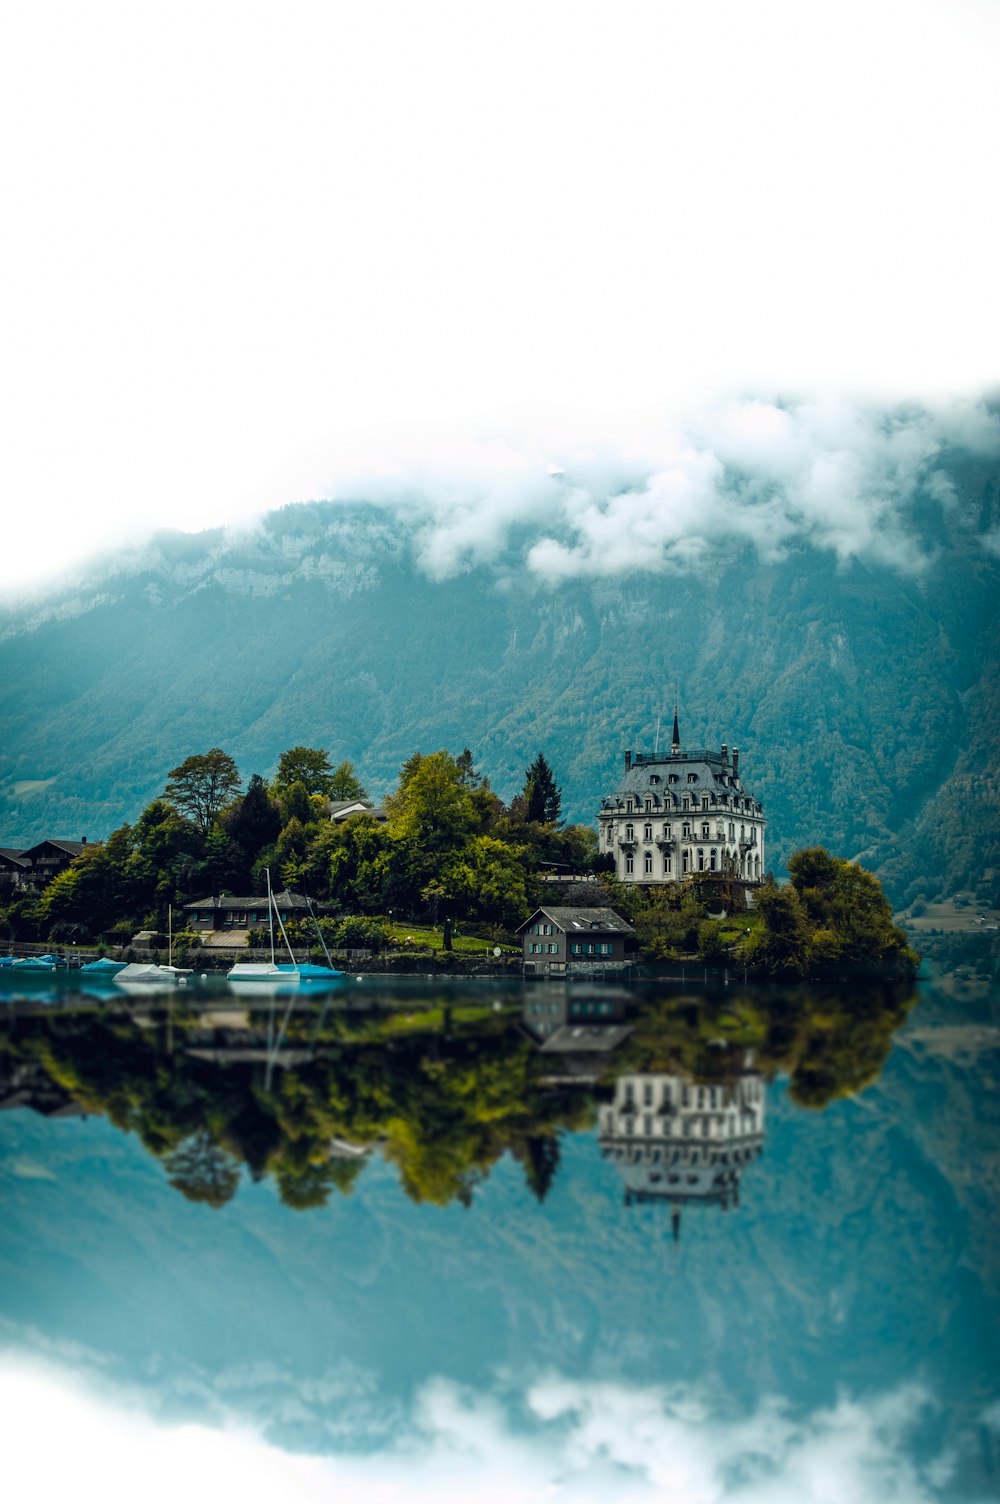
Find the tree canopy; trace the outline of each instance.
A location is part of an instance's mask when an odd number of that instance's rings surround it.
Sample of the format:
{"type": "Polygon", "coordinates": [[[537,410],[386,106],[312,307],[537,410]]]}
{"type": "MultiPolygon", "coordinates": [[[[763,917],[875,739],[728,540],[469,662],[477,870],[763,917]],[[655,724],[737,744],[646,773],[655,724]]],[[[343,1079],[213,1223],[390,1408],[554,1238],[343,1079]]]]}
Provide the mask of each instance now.
{"type": "Polygon", "coordinates": [[[192,755],[170,772],[165,789],[165,797],[176,806],[192,817],[203,832],[207,832],[223,807],[241,788],[241,780],[237,766],[232,757],[219,748],[213,748],[208,753],[192,755]]]}

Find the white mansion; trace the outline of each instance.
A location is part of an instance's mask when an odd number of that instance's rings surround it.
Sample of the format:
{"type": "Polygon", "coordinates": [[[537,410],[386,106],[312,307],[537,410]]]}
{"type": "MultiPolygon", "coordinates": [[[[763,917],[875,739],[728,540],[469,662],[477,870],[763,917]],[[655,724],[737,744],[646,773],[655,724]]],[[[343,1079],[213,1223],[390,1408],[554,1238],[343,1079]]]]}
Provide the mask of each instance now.
{"type": "Polygon", "coordinates": [[[614,856],[616,875],[625,882],[653,885],[681,881],[691,876],[715,874],[748,883],[759,883],[764,872],[764,834],[766,822],[760,803],[741,785],[738,749],[723,744],[720,750],[682,750],[675,714],[670,755],[625,753],[624,773],[615,794],[603,800],[598,819],[600,852],[614,856]]]}

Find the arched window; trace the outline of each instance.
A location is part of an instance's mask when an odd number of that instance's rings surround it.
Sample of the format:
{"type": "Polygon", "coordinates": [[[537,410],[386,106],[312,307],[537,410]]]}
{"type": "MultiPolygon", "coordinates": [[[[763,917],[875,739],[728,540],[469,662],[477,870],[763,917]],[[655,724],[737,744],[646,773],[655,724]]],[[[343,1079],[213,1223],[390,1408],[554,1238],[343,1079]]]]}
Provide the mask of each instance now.
{"type": "Polygon", "coordinates": [[[663,867],[664,875],[670,875],[672,870],[672,864],[671,855],[668,851],[663,858],[663,867]]]}
{"type": "Polygon", "coordinates": [[[698,870],[704,870],[705,862],[703,849],[699,848],[698,851],[698,870]]]}
{"type": "Polygon", "coordinates": [[[628,853],[626,856],[625,867],[626,874],[631,875],[634,871],[634,859],[632,854],[628,853]]]}
{"type": "Polygon", "coordinates": [[[686,848],[683,852],[682,861],[682,869],[685,874],[690,870],[690,852],[686,848]]]}
{"type": "Polygon", "coordinates": [[[651,851],[646,851],[644,855],[644,871],[646,875],[651,875],[653,871],[653,856],[651,851]]]}
{"type": "Polygon", "coordinates": [[[713,847],[710,853],[710,869],[713,871],[717,870],[717,850],[713,847]]]}
{"type": "Polygon", "coordinates": [[[628,823],[625,828],[625,839],[628,841],[634,841],[634,824],[628,823]]]}

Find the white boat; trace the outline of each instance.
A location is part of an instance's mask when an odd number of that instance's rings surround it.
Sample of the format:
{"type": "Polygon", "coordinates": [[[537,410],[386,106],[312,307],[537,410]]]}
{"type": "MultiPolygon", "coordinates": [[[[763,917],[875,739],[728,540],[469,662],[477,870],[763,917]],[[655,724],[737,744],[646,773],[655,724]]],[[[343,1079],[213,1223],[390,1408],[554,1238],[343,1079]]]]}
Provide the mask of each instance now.
{"type": "Polygon", "coordinates": [[[276,907],[272,891],[269,869],[265,869],[267,880],[270,946],[270,962],[235,963],[227,974],[227,980],[234,982],[261,982],[280,983],[284,986],[335,980],[343,977],[344,973],[334,967],[308,898],[306,900],[310,915],[327,960],[328,966],[296,962],[280,913],[276,907]],[[275,914],[290,960],[286,963],[276,963],[274,947],[274,920],[275,914]]]}
{"type": "Polygon", "coordinates": [[[280,929],[291,959],[290,963],[278,964],[275,960],[274,931],[274,905],[269,868],[266,868],[270,948],[270,962],[235,963],[227,974],[227,980],[238,982],[280,982],[286,985],[296,985],[299,980],[299,970],[279,913],[278,918],[280,929]]]}
{"type": "Polygon", "coordinates": [[[175,983],[179,976],[174,968],[153,963],[129,963],[112,978],[116,984],[144,983],[156,983],[160,984],[175,983]]]}

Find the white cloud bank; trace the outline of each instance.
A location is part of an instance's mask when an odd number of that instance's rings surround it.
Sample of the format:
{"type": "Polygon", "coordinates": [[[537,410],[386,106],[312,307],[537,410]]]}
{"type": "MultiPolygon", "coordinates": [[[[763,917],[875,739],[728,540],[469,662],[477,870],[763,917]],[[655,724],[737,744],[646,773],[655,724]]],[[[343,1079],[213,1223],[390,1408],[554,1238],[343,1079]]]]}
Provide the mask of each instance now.
{"type": "Polygon", "coordinates": [[[722,1416],[696,1395],[550,1377],[518,1395],[474,1394],[442,1380],[429,1382],[418,1396],[413,1412],[377,1454],[341,1451],[331,1456],[289,1456],[234,1420],[226,1427],[154,1425],[138,1401],[107,1389],[87,1391],[63,1372],[10,1356],[0,1364],[0,1407],[5,1419],[5,1474],[40,1499],[68,1497],[103,1504],[132,1504],[138,1494],[150,1504],[181,1498],[234,1498],[245,1504],[272,1504],[275,1498],[312,1504],[416,1504],[425,1499],[436,1504],[534,1504],[549,1499],[575,1504],[844,1504],[936,1504],[954,1474],[956,1457],[945,1453],[917,1463],[911,1441],[931,1407],[927,1394],[915,1385],[856,1401],[843,1396],[830,1408],[797,1417],[781,1402],[764,1400],[745,1417],[722,1416]]]}
{"type": "Polygon", "coordinates": [[[914,524],[914,503],[923,498],[948,509],[956,494],[946,468],[949,451],[977,459],[1000,460],[1000,419],[975,402],[960,400],[898,410],[830,398],[792,402],[734,398],[619,427],[600,443],[577,432],[522,434],[516,443],[458,441],[434,446],[421,442],[357,460],[330,486],[329,496],[367,499],[395,513],[415,539],[417,561],[433,578],[445,578],[473,566],[494,564],[526,538],[524,564],[546,581],[689,569],[720,550],[749,544],[765,562],[780,559],[791,549],[809,546],[828,551],[841,563],[856,558],[909,571],[922,569],[929,556],[914,524]]]}

